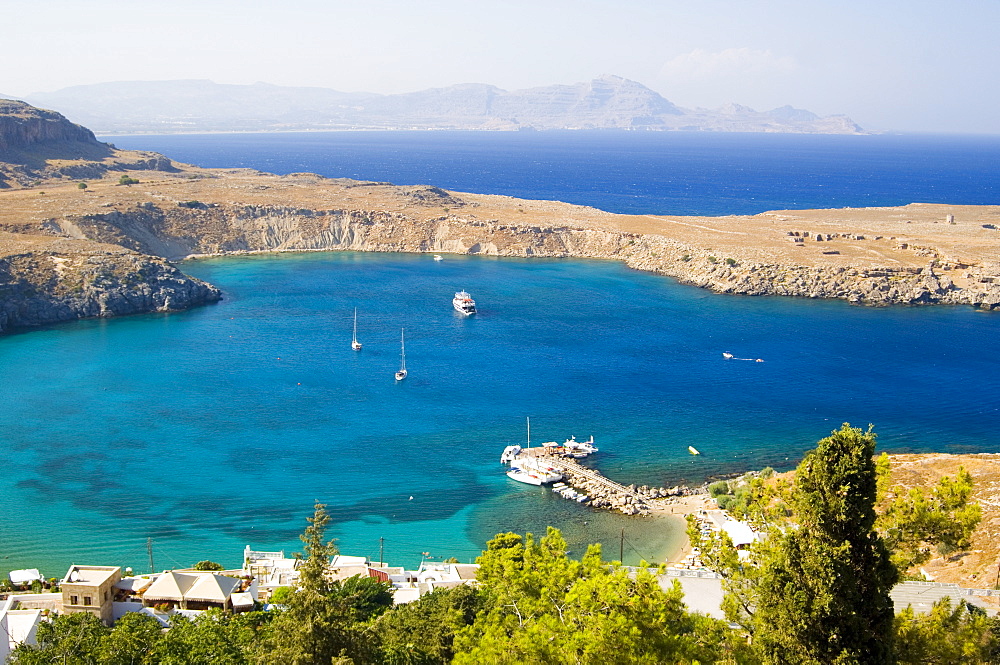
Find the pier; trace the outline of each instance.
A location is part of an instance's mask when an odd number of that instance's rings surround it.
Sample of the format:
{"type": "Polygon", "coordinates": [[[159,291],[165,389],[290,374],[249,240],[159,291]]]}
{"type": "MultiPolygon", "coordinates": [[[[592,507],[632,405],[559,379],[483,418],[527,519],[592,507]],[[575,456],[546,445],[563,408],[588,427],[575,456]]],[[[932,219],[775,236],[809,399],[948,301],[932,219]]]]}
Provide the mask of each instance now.
{"type": "Polygon", "coordinates": [[[529,458],[540,461],[544,460],[544,464],[563,474],[563,482],[577,492],[588,497],[587,504],[593,508],[614,510],[627,515],[647,516],[651,514],[653,501],[666,498],[701,493],[685,487],[663,488],[629,485],[623,485],[604,476],[599,471],[584,466],[574,459],[566,456],[561,447],[543,447],[522,449],[514,461],[529,458]]]}

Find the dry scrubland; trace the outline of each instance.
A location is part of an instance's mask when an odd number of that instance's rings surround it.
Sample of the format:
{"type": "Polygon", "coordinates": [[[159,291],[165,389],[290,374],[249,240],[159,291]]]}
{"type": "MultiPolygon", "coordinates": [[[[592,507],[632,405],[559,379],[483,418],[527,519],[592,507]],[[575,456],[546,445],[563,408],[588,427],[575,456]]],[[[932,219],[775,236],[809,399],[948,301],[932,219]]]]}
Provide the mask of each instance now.
{"type": "MultiPolygon", "coordinates": [[[[647,263],[652,270],[697,273],[708,267],[735,272],[748,266],[771,265],[789,269],[898,270],[922,271],[949,278],[957,288],[968,288],[971,276],[995,277],[1000,271],[1000,231],[989,226],[1000,226],[1000,206],[958,206],[939,204],[918,204],[889,208],[777,211],[750,216],[701,217],[620,215],[568,204],[465,193],[451,193],[431,187],[406,187],[323,178],[309,174],[277,176],[244,170],[209,170],[179,165],[178,172],[138,171],[139,185],[118,186],[118,172],[88,182],[88,190],[78,189],[77,181],[66,178],[45,182],[31,188],[0,191],[0,228],[17,233],[73,233],[70,225],[60,226],[51,222],[118,211],[126,213],[152,205],[176,217],[179,202],[195,201],[216,206],[236,216],[249,207],[280,209],[285,216],[305,213],[297,222],[299,238],[309,235],[309,224],[334,219],[332,213],[358,211],[385,213],[401,225],[410,222],[421,230],[429,225],[450,225],[458,231],[438,245],[458,251],[503,254],[546,253],[530,251],[538,239],[522,236],[547,230],[588,230],[627,236],[621,247],[608,248],[609,257],[647,263]],[[661,242],[662,256],[651,250],[641,257],[627,251],[646,236],[661,242]],[[521,237],[506,244],[497,236],[498,225],[521,237]],[[313,211],[329,212],[326,220],[307,215],[313,211]],[[473,237],[477,228],[483,237],[473,237]]],[[[208,221],[217,222],[219,213],[186,209],[190,234],[214,232],[208,221]]],[[[9,236],[2,243],[5,254],[18,246],[9,236]]],[[[398,226],[399,244],[406,244],[407,229],[398,226]]],[[[288,247],[262,247],[258,249],[296,249],[294,241],[288,247]]]]}

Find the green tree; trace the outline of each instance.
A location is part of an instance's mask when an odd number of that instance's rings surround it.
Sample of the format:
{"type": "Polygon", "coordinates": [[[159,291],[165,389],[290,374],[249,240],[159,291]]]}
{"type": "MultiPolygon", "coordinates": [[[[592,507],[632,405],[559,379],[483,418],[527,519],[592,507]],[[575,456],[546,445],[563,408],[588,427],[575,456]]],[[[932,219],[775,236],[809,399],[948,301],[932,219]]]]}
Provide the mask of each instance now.
{"type": "Polygon", "coordinates": [[[98,661],[105,665],[143,665],[160,662],[154,658],[156,646],[163,634],[160,622],[148,615],[133,612],[129,612],[116,622],[111,631],[103,637],[97,651],[98,661]]]}
{"type": "Polygon", "coordinates": [[[257,618],[260,613],[234,616],[214,608],[192,620],[181,616],[172,616],[169,630],[156,644],[153,662],[165,665],[186,665],[192,663],[209,663],[221,665],[247,665],[254,662],[254,649],[262,621],[257,618]]]}
{"type": "Polygon", "coordinates": [[[893,561],[902,573],[927,561],[931,557],[934,546],[943,554],[971,547],[970,539],[981,518],[981,509],[978,504],[970,503],[973,486],[971,474],[961,466],[954,478],[944,476],[930,492],[917,488],[889,487],[889,458],[884,454],[878,459],[880,502],[883,507],[877,525],[893,553],[893,561]]]}
{"type": "Polygon", "coordinates": [[[133,184],[139,184],[140,181],[127,175],[122,175],[119,180],[118,185],[124,185],[129,186],[133,184]]]}
{"type": "Polygon", "coordinates": [[[382,615],[374,625],[374,629],[382,642],[386,661],[396,665],[444,665],[451,662],[454,655],[453,646],[456,632],[474,622],[478,613],[485,608],[483,596],[477,588],[467,585],[461,585],[452,589],[436,589],[415,602],[398,605],[382,615]]]}
{"type": "Polygon", "coordinates": [[[995,663],[996,652],[1000,645],[1000,640],[994,632],[996,620],[988,619],[983,611],[969,606],[962,602],[953,607],[949,599],[945,598],[936,603],[928,615],[916,615],[910,606],[896,616],[896,662],[900,665],[949,665],[957,663],[968,665],[995,663]]]}
{"type": "Polygon", "coordinates": [[[288,600],[287,608],[276,616],[267,629],[261,653],[261,662],[285,665],[327,665],[339,658],[353,659],[357,662],[373,661],[379,647],[368,627],[355,623],[356,612],[339,592],[329,577],[329,559],[338,552],[335,543],[325,540],[325,531],[331,520],[322,503],[316,503],[312,517],[308,518],[309,525],[300,537],[305,546],[305,559],[299,570],[299,577],[295,591],[288,600]]]}
{"type": "Polygon", "coordinates": [[[89,187],[88,186],[86,182],[79,182],[77,186],[79,190],[85,190],[89,187]]]}
{"type": "Polygon", "coordinates": [[[754,652],[764,663],[892,663],[893,607],[889,592],[899,578],[885,543],[875,529],[877,476],[874,460],[875,434],[845,425],[817,443],[817,448],[807,454],[797,469],[793,486],[784,495],[760,493],[750,510],[757,526],[770,527],[764,540],[753,547],[750,561],[740,562],[727,537],[703,542],[693,533],[694,544],[702,546],[704,557],[724,575],[724,608],[729,618],[742,626],[752,638],[754,652]]]}
{"type": "Polygon", "coordinates": [[[335,581],[331,588],[330,597],[341,602],[345,608],[350,611],[354,622],[366,622],[381,615],[393,605],[392,585],[388,582],[383,582],[374,578],[355,575],[344,580],[335,581]]]}
{"type": "Polygon", "coordinates": [[[43,622],[39,624],[36,635],[37,646],[19,645],[11,654],[9,662],[18,665],[37,665],[57,663],[68,665],[88,665],[100,663],[99,650],[102,640],[112,631],[91,613],[78,613],[58,615],[50,622],[43,622]]]}
{"type": "Polygon", "coordinates": [[[487,551],[478,559],[481,566],[478,576],[486,606],[472,625],[458,631],[454,645],[456,665],[476,663],[578,663],[582,664],[719,662],[725,657],[720,643],[725,633],[719,622],[685,612],[679,585],[663,591],[656,576],[643,567],[636,572],[602,562],[599,545],[590,546],[580,562],[566,556],[566,544],[559,531],[550,527],[546,536],[537,542],[531,535],[501,534],[489,542],[487,551]]]}
{"type": "Polygon", "coordinates": [[[194,570],[199,571],[221,571],[225,568],[220,564],[210,560],[203,560],[196,563],[193,567],[194,570]]]}

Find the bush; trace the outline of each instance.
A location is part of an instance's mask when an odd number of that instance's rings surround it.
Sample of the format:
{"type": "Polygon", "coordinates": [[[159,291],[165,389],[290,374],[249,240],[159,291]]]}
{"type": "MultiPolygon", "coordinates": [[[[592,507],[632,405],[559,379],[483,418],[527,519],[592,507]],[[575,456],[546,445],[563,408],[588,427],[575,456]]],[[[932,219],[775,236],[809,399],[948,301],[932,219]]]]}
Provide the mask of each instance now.
{"type": "Polygon", "coordinates": [[[731,258],[726,258],[725,260],[725,264],[729,266],[733,266],[737,263],[735,259],[731,258]]]}
{"type": "Polygon", "coordinates": [[[119,180],[118,185],[125,185],[129,186],[133,184],[139,184],[140,181],[127,175],[122,175],[119,180]]]}
{"type": "Polygon", "coordinates": [[[79,190],[86,190],[88,187],[87,183],[83,182],[79,182],[77,186],[79,190]]]}
{"type": "Polygon", "coordinates": [[[708,487],[708,492],[714,499],[722,495],[726,495],[730,494],[729,486],[727,482],[723,480],[711,483],[708,487]]]}
{"type": "Polygon", "coordinates": [[[221,564],[208,560],[204,560],[198,562],[193,566],[194,570],[201,571],[220,571],[225,569],[221,564]]]}
{"type": "Polygon", "coordinates": [[[718,262],[718,259],[714,256],[710,255],[707,259],[709,263],[714,264],[718,262]]]}

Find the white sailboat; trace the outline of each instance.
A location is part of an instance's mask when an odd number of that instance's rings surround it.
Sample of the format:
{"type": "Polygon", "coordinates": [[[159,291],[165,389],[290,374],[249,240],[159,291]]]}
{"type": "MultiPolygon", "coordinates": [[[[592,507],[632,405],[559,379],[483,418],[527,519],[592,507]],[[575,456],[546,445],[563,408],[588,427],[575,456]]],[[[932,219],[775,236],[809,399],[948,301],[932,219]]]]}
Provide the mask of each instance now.
{"type": "Polygon", "coordinates": [[[401,328],[401,363],[400,370],[395,373],[395,379],[398,381],[405,379],[407,376],[407,371],[405,365],[405,351],[404,334],[405,330],[401,328]]]}
{"type": "Polygon", "coordinates": [[[357,339],[357,308],[355,308],[354,315],[354,326],[352,342],[352,349],[357,351],[362,349],[362,345],[357,339]]]}
{"type": "MultiPolygon", "coordinates": [[[[511,456],[508,452],[511,446],[504,451],[501,461],[506,458],[512,467],[505,474],[513,480],[524,483],[539,486],[556,482],[562,480],[563,476],[559,471],[545,463],[541,458],[529,457],[522,459],[517,459],[517,453],[511,456]]],[[[527,418],[527,439],[525,450],[530,450],[530,418],[527,418]]]]}

